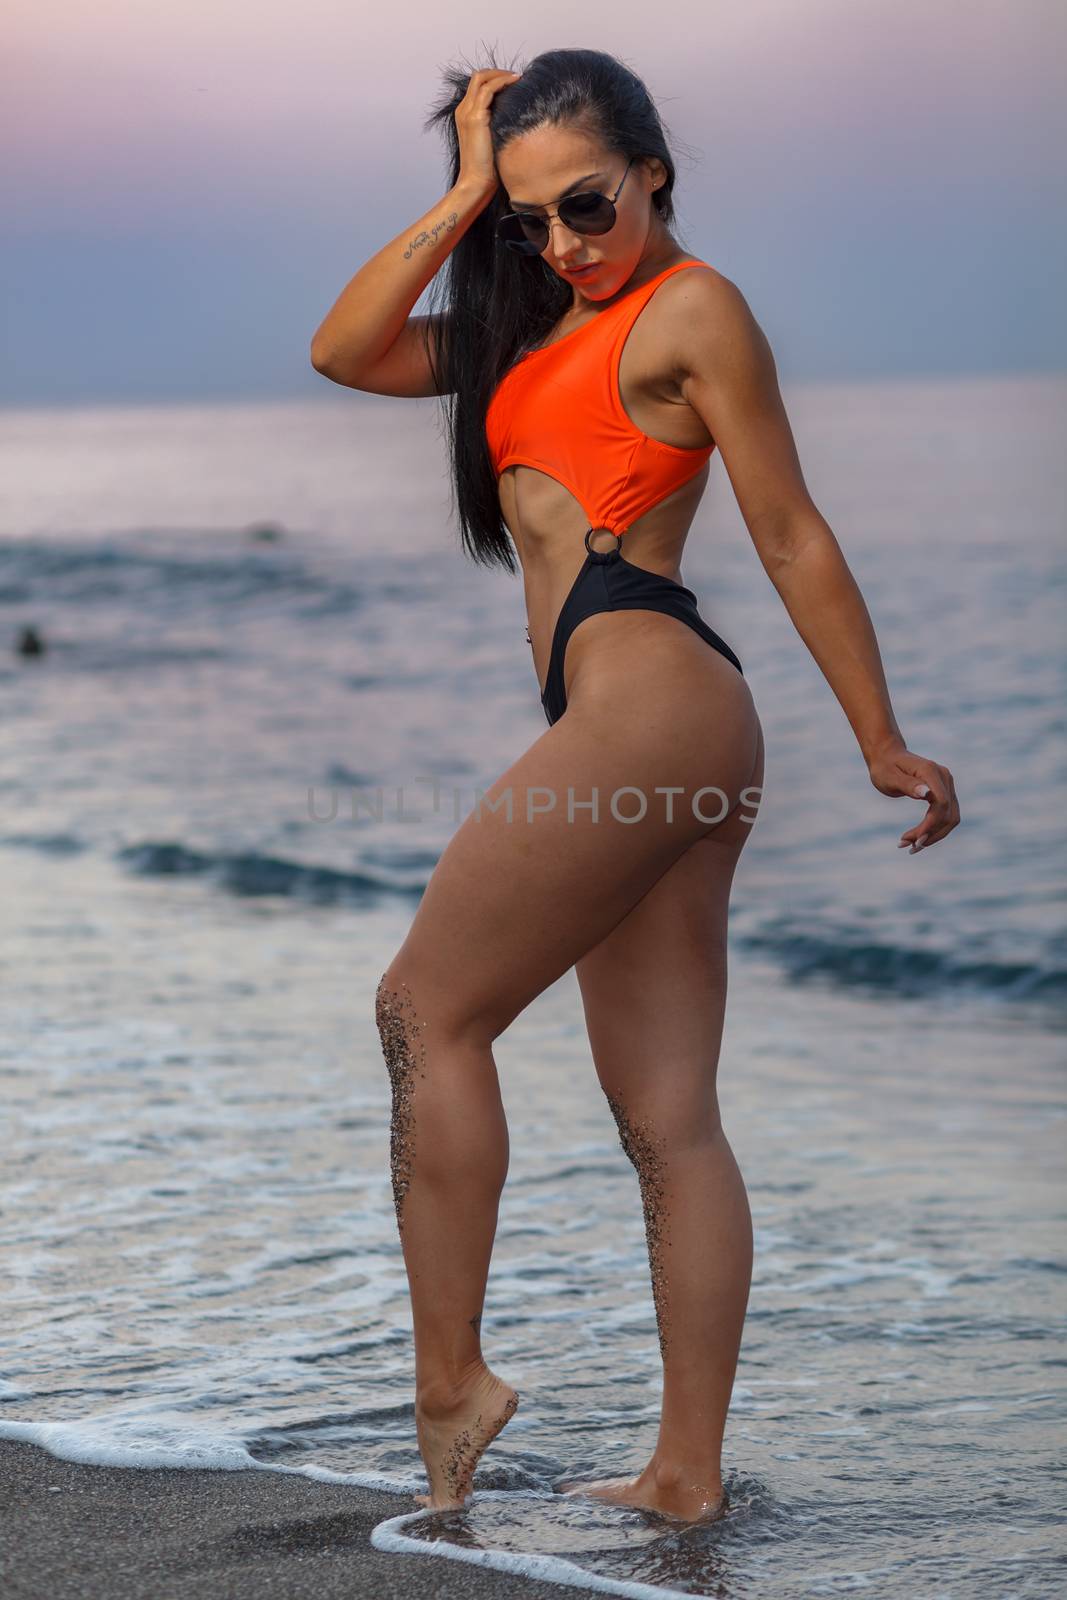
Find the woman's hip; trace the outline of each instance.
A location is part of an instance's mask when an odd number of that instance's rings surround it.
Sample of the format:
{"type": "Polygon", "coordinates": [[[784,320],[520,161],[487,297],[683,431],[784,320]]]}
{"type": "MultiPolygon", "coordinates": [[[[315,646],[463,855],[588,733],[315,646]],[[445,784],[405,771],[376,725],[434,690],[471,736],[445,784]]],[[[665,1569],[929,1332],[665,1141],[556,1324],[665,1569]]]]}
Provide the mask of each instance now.
{"type": "MultiPolygon", "coordinates": [[[[580,715],[593,729],[647,744],[649,757],[654,760],[685,750],[716,748],[720,759],[735,745],[750,753],[754,748],[757,713],[751,688],[732,652],[715,647],[705,635],[678,617],[634,609],[600,613],[587,618],[571,635],[559,678],[560,699],[568,716],[580,715]]],[[[554,680],[550,674],[545,692],[552,690],[554,680]]]]}

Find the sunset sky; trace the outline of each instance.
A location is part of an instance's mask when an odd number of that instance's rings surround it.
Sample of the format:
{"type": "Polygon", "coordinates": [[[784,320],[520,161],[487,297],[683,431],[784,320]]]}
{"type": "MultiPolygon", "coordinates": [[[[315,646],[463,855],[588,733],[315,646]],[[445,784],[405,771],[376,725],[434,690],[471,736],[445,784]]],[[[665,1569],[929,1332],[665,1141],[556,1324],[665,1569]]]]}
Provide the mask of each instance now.
{"type": "Polygon", "coordinates": [[[548,47],[581,46],[611,50],[644,78],[677,145],[676,208],[686,245],[738,283],[771,340],[783,379],[1067,370],[1063,283],[1067,266],[1065,0],[668,0],[662,6],[452,3],[378,7],[327,0],[97,0],[92,7],[8,0],[0,152],[5,243],[0,259],[4,314],[0,403],[6,406],[171,399],[297,397],[324,389],[308,360],[309,338],[348,277],[446,190],[441,137],[420,131],[447,63],[487,65],[486,48],[518,67],[548,47]]]}

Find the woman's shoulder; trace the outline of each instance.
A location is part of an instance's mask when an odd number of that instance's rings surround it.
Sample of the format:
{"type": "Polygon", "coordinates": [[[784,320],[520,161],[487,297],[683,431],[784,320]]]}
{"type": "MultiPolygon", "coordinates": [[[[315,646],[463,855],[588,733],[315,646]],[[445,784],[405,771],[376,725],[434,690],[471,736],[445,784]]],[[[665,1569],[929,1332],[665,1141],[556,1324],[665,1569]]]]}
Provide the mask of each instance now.
{"type": "Polygon", "coordinates": [[[657,303],[657,333],[663,340],[691,353],[698,346],[708,360],[734,360],[766,341],[744,294],[736,282],[710,264],[702,260],[688,270],[675,272],[661,284],[654,297],[657,303]]]}
{"type": "Polygon", "coordinates": [[[691,256],[678,261],[674,266],[685,266],[685,271],[672,271],[659,287],[656,297],[663,305],[686,305],[699,309],[708,309],[737,303],[744,298],[736,283],[704,259],[691,256]]]}

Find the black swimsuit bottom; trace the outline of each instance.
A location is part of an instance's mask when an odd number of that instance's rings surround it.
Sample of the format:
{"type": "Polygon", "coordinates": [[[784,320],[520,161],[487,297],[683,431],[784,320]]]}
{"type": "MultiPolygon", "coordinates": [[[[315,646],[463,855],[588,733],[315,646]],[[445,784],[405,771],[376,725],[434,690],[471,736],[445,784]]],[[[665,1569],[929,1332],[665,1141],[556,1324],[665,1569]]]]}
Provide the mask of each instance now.
{"type": "Polygon", "coordinates": [[[562,716],[567,706],[563,669],[567,643],[575,628],[586,618],[600,612],[627,609],[654,611],[678,618],[729,659],[743,676],[741,662],[725,641],[700,617],[694,592],[673,580],[630,563],[621,555],[621,539],[613,550],[593,551],[589,545],[590,527],[585,536],[587,556],[563,604],[554,629],[545,688],[541,701],[550,726],[562,716]]]}

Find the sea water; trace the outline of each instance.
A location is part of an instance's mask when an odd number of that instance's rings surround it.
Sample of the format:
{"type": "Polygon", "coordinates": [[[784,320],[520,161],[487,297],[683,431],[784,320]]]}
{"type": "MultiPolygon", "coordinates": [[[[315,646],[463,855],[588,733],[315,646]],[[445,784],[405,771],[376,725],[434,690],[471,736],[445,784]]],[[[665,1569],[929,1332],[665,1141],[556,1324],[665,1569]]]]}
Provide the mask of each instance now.
{"type": "MultiPolygon", "coordinates": [[[[313,402],[0,412],[0,977],[4,1168],[0,1236],[4,1313],[0,1432],[81,1461],[309,1472],[408,1493],[427,1487],[415,1441],[410,1310],[389,1185],[389,1088],[373,1018],[373,992],[447,840],[482,792],[544,731],[518,577],[477,567],[458,548],[435,404],[341,394],[313,402]],[[27,627],[45,643],[42,655],[15,649],[27,627]]],[[[729,1515],[701,1529],[550,1492],[559,1478],[636,1474],[654,1448],[662,1383],[638,1185],[595,1079],[573,971],[546,990],[494,1046],[512,1143],[481,1333],[487,1360],[520,1391],[520,1410],[481,1460],[467,1510],[382,1520],[374,1542],[535,1574],[603,1593],[708,1595],[756,1587],[764,1599],[872,1588],[881,1596],[1053,1596],[1062,1576],[1064,1293],[1063,1079],[1067,968],[1063,883],[1065,495],[1063,379],[800,386],[786,395],[809,488],[842,545],[875,622],[897,716],[910,747],[952,769],[964,821],[947,841],[914,857],[895,844],[924,808],[874,791],[847,721],[760,566],[718,458],[682,564],[706,619],[740,655],[767,735],[765,797],[734,881],[719,1104],[749,1190],[755,1229],[755,1274],[723,1454],[729,1515]]]]}

